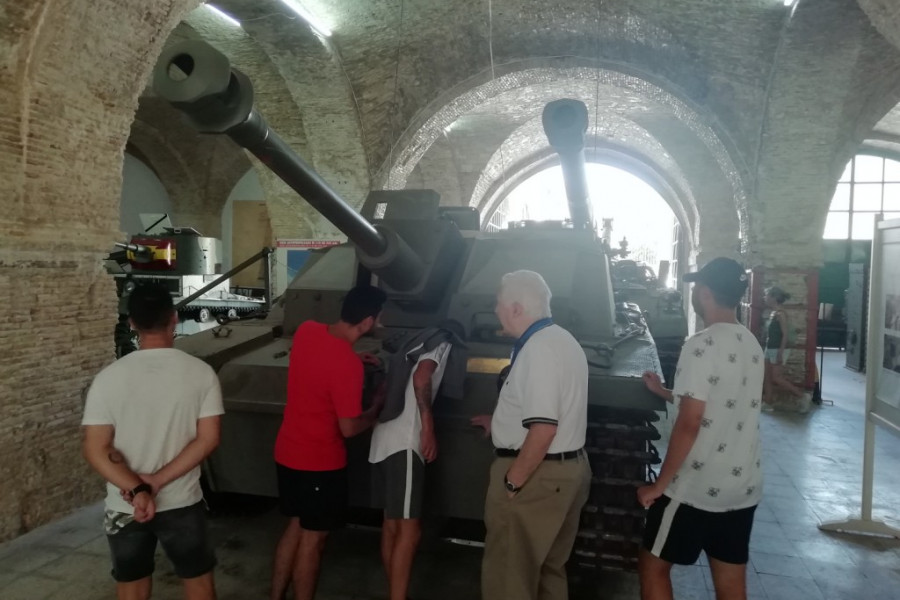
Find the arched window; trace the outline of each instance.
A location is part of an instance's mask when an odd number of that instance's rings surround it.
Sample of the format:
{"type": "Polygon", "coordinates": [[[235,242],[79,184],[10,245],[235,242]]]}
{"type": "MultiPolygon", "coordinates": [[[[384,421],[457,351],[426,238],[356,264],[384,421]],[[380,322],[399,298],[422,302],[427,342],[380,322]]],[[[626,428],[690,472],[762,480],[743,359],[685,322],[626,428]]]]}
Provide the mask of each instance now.
{"type": "Polygon", "coordinates": [[[823,239],[840,239],[867,240],[872,238],[876,214],[883,214],[885,219],[900,218],[900,161],[878,156],[861,154],[854,157],[848,164],[837,186],[827,217],[823,239]]]}

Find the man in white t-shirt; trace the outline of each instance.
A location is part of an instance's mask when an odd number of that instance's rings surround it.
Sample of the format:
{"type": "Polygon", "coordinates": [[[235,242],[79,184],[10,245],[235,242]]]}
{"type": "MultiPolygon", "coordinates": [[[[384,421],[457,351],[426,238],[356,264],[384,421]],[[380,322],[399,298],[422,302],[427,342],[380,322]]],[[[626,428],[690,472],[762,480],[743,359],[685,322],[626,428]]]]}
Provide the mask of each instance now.
{"type": "Polygon", "coordinates": [[[513,348],[509,373],[501,388],[494,415],[473,417],[472,423],[484,427],[491,435],[497,457],[491,467],[484,516],[487,531],[482,569],[482,597],[486,600],[565,600],[568,596],[565,568],[577,533],[581,510],[588,498],[591,474],[584,447],[587,423],[588,363],[580,343],[566,330],[552,323],[550,308],[551,291],[539,273],[522,270],[503,276],[495,311],[506,333],[517,340],[513,348]]]}
{"type": "Polygon", "coordinates": [[[664,389],[658,377],[648,373],[644,377],[649,389],[671,402],[679,398],[678,411],[665,458],[656,483],[638,489],[638,498],[642,505],[649,508],[639,566],[643,600],[672,599],[670,572],[673,564],[694,564],[703,550],[707,555],[717,596],[721,600],[746,598],[746,566],[754,512],[761,498],[763,484],[759,424],[764,375],[763,351],[753,334],[736,320],[736,308],[748,287],[745,269],[733,259],[716,258],[696,272],[685,275],[683,281],[694,282],[691,302],[707,327],[686,340],[679,359],[672,391],[664,389]]]}
{"type": "Polygon", "coordinates": [[[420,352],[408,378],[402,412],[392,420],[377,423],[373,431],[369,458],[374,470],[375,495],[384,509],[381,548],[382,559],[389,584],[389,600],[406,600],[413,560],[421,535],[421,522],[424,488],[424,466],[435,459],[438,451],[434,428],[432,405],[442,381],[452,344],[442,341],[429,351],[423,351],[422,345],[407,352],[407,357],[416,351],[420,352]]]}
{"type": "Polygon", "coordinates": [[[150,598],[156,541],[160,543],[184,584],[185,598],[204,600],[215,599],[213,571],[216,562],[208,531],[200,483],[200,464],[218,444],[223,401],[217,376],[208,364],[172,347],[177,318],[170,293],[160,285],[139,285],[130,295],[128,305],[130,322],[139,335],[140,348],[103,369],[94,379],[87,397],[82,423],[84,430],[83,453],[88,462],[107,482],[105,526],[119,598],[150,598]]]}

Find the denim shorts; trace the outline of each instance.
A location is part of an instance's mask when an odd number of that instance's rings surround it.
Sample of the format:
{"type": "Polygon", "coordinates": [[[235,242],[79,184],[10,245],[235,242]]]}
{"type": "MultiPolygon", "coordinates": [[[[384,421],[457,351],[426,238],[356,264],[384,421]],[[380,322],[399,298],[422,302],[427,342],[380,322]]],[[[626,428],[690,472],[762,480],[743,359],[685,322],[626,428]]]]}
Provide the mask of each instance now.
{"type": "Polygon", "coordinates": [[[158,540],[173,565],[177,576],[184,579],[199,577],[213,570],[216,563],[205,513],[205,504],[201,501],[191,506],[159,512],[147,523],[130,522],[122,527],[116,533],[106,534],[111,551],[113,567],[111,575],[118,582],[132,582],[151,576],[155,567],[154,556],[158,540]]]}

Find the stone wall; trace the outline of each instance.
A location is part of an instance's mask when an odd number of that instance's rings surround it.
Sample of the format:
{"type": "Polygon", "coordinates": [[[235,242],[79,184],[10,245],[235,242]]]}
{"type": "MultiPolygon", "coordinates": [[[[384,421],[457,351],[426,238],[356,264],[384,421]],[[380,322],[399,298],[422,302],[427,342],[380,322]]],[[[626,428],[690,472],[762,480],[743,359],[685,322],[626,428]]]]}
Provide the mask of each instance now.
{"type": "Polygon", "coordinates": [[[118,212],[123,152],[139,94],[164,38],[192,2],[168,0],[150,3],[133,0],[97,0],[93,2],[36,0],[4,3],[0,9],[0,56],[4,57],[0,73],[0,281],[5,306],[0,316],[0,429],[0,541],[21,533],[102,496],[102,481],[90,473],[81,456],[79,427],[84,391],[98,369],[113,358],[112,332],[115,321],[115,291],[113,281],[102,272],[101,260],[118,234],[118,212]]]}

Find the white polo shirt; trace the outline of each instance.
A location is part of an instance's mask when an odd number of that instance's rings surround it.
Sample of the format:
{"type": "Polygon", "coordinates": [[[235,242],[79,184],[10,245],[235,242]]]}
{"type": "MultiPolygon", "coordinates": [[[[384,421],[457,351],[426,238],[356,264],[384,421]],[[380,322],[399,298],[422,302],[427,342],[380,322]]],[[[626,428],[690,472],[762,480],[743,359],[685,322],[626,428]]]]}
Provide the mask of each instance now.
{"type": "Polygon", "coordinates": [[[581,449],[585,442],[587,419],[588,367],[585,353],[575,338],[566,330],[556,325],[550,325],[534,333],[520,351],[499,395],[497,407],[493,414],[491,425],[492,442],[496,448],[521,449],[530,425],[536,423],[557,424],[557,432],[547,452],[556,453],[581,449]]]}

